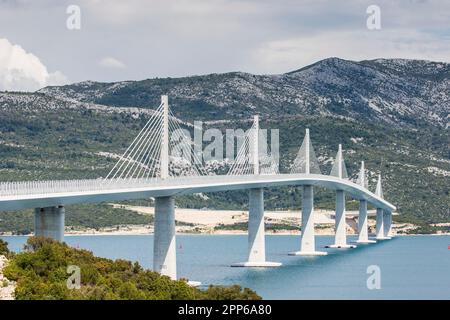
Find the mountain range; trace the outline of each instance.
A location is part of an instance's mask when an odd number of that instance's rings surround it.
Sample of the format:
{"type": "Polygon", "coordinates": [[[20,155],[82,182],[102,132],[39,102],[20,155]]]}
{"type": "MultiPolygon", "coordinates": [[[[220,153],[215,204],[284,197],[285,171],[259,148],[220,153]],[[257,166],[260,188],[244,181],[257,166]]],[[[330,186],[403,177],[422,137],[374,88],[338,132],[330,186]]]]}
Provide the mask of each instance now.
{"type": "Polygon", "coordinates": [[[141,81],[128,81],[112,83],[83,82],[66,86],[45,88],[39,91],[53,97],[110,106],[135,107],[153,106],[158,103],[161,93],[167,93],[170,97],[172,107],[185,117],[189,114],[199,114],[211,118],[226,118],[247,117],[257,113],[267,117],[296,115],[335,116],[360,121],[361,119],[398,125],[416,124],[423,122],[448,128],[450,120],[450,65],[445,63],[395,59],[384,59],[356,62],[333,58],[329,58],[298,70],[279,75],[256,75],[238,72],[181,78],[150,79],[141,81]]]}
{"type": "MultiPolygon", "coordinates": [[[[103,176],[115,162],[110,154],[121,154],[144,124],[148,116],[159,104],[161,94],[168,94],[171,107],[175,115],[184,121],[204,120],[207,126],[215,126],[222,129],[245,125],[254,114],[260,114],[261,126],[280,129],[280,150],[283,155],[280,171],[287,171],[295,156],[304,134],[304,129],[309,126],[318,157],[324,173],[329,172],[338,143],[343,143],[347,166],[354,179],[361,160],[365,160],[369,171],[370,187],[373,188],[378,172],[383,173],[386,197],[398,206],[400,215],[397,221],[418,221],[422,223],[450,222],[450,63],[399,59],[381,59],[355,62],[336,58],[329,58],[291,72],[275,75],[256,75],[240,72],[173,78],[164,78],[106,83],[88,81],[62,86],[45,87],[33,93],[13,92],[0,92],[0,180],[17,180],[94,177],[103,176]]],[[[202,197],[181,198],[182,203],[195,207],[219,207],[236,206],[244,209],[247,201],[242,192],[228,192],[202,197]]],[[[295,187],[267,191],[268,206],[272,208],[299,207],[300,192],[295,187]]],[[[333,194],[320,190],[317,194],[318,206],[333,207],[333,194]]]]}

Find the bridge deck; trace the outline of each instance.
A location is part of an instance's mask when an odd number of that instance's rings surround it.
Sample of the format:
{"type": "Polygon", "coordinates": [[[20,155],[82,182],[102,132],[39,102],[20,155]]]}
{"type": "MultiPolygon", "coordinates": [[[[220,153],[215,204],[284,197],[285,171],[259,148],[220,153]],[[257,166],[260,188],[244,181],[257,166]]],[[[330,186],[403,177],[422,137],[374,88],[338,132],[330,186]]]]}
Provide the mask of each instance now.
{"type": "Polygon", "coordinates": [[[396,208],[392,204],[359,185],[347,180],[332,176],[311,174],[276,174],[276,175],[214,176],[203,176],[199,177],[159,179],[132,184],[128,183],[109,183],[102,180],[89,180],[83,191],[63,191],[10,195],[0,195],[0,210],[5,211],[32,208],[45,207],[83,203],[94,203],[135,199],[205,192],[211,192],[283,186],[304,185],[318,186],[333,190],[342,190],[355,199],[365,200],[376,207],[393,212],[396,208]]]}

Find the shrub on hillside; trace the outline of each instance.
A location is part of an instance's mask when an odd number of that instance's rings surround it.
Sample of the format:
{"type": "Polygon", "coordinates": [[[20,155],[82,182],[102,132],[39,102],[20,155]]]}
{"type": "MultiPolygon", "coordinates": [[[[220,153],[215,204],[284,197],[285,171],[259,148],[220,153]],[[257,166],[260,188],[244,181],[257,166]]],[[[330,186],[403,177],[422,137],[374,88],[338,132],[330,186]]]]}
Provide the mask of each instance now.
{"type": "Polygon", "coordinates": [[[132,299],[184,300],[191,299],[261,299],[253,290],[236,286],[226,287],[220,286],[211,286],[206,290],[202,290],[189,286],[185,280],[172,280],[168,277],[155,272],[143,269],[137,262],[133,263],[125,260],[112,260],[94,256],[90,251],[71,248],[67,244],[41,237],[29,237],[24,251],[14,256],[4,271],[6,277],[17,282],[15,294],[16,299],[87,299],[91,300],[132,299]],[[68,274],[67,269],[71,264],[80,267],[81,285],[79,289],[69,289],[67,285],[68,274]]]}
{"type": "Polygon", "coordinates": [[[8,243],[5,241],[1,239],[0,240],[0,255],[7,255],[9,254],[8,243]]]}

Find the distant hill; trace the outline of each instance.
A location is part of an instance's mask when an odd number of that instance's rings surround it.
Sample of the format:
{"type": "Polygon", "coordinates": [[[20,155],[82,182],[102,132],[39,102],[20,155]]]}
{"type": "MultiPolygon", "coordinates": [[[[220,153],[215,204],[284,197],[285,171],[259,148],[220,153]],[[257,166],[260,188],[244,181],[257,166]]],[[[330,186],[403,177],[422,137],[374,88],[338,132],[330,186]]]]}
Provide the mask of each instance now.
{"type": "Polygon", "coordinates": [[[173,108],[184,117],[201,115],[213,119],[234,118],[238,116],[247,117],[257,112],[263,116],[315,115],[325,115],[341,117],[357,120],[373,121],[399,125],[424,123],[447,127],[450,121],[450,65],[445,63],[395,59],[384,59],[356,62],[333,58],[329,58],[304,68],[281,75],[255,75],[239,72],[180,78],[151,79],[147,80],[110,83],[84,82],[60,87],[48,87],[38,91],[59,98],[69,98],[77,101],[94,103],[111,106],[133,107],[137,106],[146,107],[153,106],[158,103],[161,94],[169,94],[173,108]]]}
{"type": "MultiPolygon", "coordinates": [[[[254,75],[240,72],[178,78],[153,79],[111,83],[85,82],[57,87],[46,87],[34,93],[0,92],[0,180],[97,177],[104,176],[115,162],[109,155],[123,152],[144,124],[152,110],[159,105],[160,94],[169,94],[169,102],[177,117],[185,121],[210,120],[205,127],[214,125],[221,128],[249,127],[248,119],[255,114],[260,114],[261,126],[280,129],[282,161],[281,171],[288,171],[303,138],[305,128],[310,127],[313,143],[324,173],[329,173],[338,144],[343,143],[345,160],[353,179],[357,173],[360,161],[365,160],[370,172],[370,187],[373,189],[377,172],[382,171],[386,197],[398,206],[401,220],[426,222],[450,222],[450,64],[437,62],[394,59],[384,59],[356,62],[331,57],[290,73],[275,75],[254,75]]],[[[247,204],[246,192],[227,192],[208,195],[208,200],[193,196],[180,198],[179,203],[190,207],[245,208],[247,204]]],[[[268,209],[300,207],[300,192],[297,188],[269,189],[266,195],[268,209]]],[[[335,206],[332,192],[317,190],[316,205],[327,208],[335,206]]]]}

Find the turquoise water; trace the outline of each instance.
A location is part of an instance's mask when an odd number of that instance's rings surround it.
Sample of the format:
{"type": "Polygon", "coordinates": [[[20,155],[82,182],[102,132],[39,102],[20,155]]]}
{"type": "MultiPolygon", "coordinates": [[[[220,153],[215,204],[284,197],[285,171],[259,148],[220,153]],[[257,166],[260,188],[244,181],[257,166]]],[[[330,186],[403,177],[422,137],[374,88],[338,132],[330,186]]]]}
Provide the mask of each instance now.
{"type": "MultiPolygon", "coordinates": [[[[399,237],[369,245],[361,245],[354,249],[341,250],[323,249],[329,252],[329,256],[315,257],[298,257],[288,256],[287,252],[299,249],[299,236],[267,236],[266,240],[268,260],[284,263],[282,267],[265,269],[235,268],[228,267],[231,263],[245,260],[247,248],[247,237],[242,235],[177,235],[178,276],[207,284],[239,284],[253,289],[267,299],[450,299],[450,236],[417,236],[399,237]],[[381,289],[369,290],[366,283],[369,276],[366,268],[371,265],[377,265],[380,269],[381,289]]],[[[99,256],[110,258],[121,258],[140,262],[144,267],[151,268],[152,262],[153,236],[68,236],[64,239],[71,246],[89,249],[99,256]]],[[[0,237],[10,243],[10,249],[17,251],[21,249],[27,237],[0,237]]],[[[317,248],[332,243],[333,238],[328,236],[317,236],[317,248]]]]}

